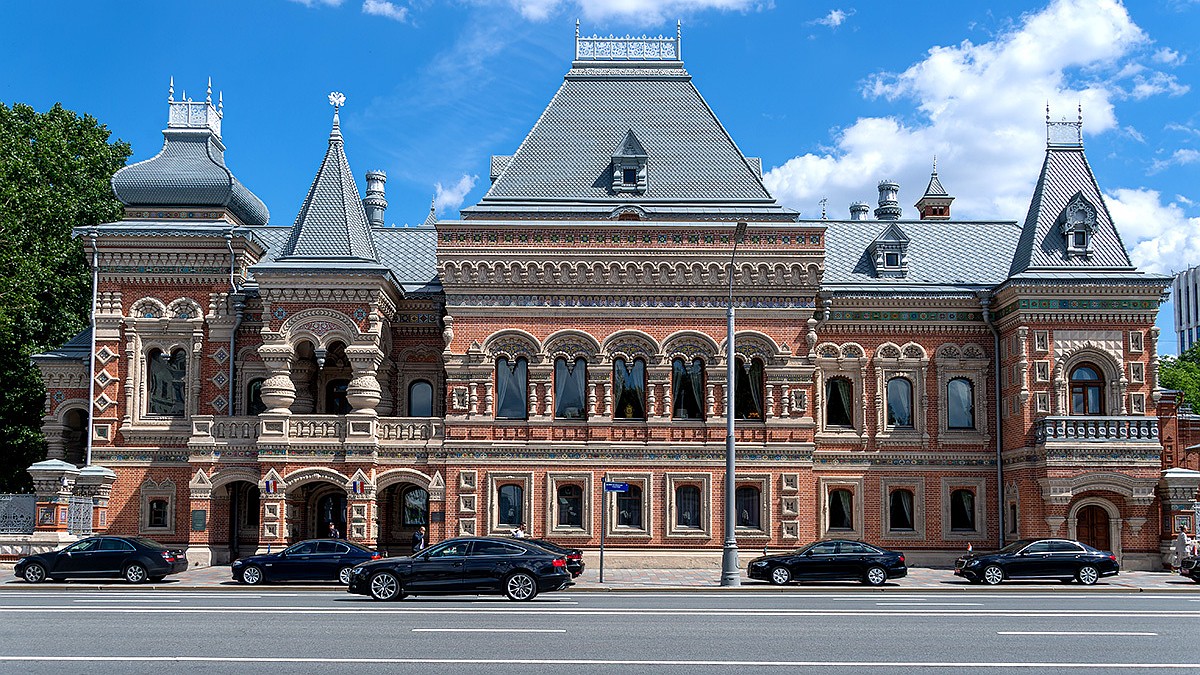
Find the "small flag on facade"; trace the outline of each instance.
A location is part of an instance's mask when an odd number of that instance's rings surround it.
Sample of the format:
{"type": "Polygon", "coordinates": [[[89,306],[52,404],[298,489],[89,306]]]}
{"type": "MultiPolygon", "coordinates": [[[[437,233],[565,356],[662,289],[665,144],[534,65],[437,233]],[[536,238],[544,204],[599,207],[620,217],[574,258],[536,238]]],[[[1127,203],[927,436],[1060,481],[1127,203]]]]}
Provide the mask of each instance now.
{"type": "Polygon", "coordinates": [[[969,542],[967,548],[967,553],[969,554],[973,552],[973,547],[972,543],[969,542]]]}
{"type": "Polygon", "coordinates": [[[354,494],[362,494],[364,491],[364,485],[363,481],[352,481],[352,489],[354,494]]]}
{"type": "Polygon", "coordinates": [[[269,479],[264,481],[264,488],[267,493],[272,494],[276,492],[277,488],[277,480],[269,479]]]}

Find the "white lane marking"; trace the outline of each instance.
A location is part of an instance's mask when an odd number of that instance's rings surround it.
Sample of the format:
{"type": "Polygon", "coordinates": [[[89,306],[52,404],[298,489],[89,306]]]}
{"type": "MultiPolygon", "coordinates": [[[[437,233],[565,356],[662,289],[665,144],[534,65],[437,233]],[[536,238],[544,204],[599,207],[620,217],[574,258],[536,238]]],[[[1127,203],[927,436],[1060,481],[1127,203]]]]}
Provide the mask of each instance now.
{"type": "Polygon", "coordinates": [[[1152,632],[1144,632],[1102,631],[998,631],[997,635],[1015,635],[1020,636],[1024,635],[1037,636],[1158,636],[1158,633],[1152,632]]]}
{"type": "Polygon", "coordinates": [[[412,628],[411,632],[427,632],[450,633],[464,632],[470,633],[566,633],[566,629],[530,629],[508,628],[412,628]]]}
{"type": "Polygon", "coordinates": [[[74,599],[73,602],[80,603],[178,603],[182,601],[178,599],[161,598],[159,599],[139,599],[117,598],[111,599],[74,599]]]}
{"type": "Polygon", "coordinates": [[[930,602],[924,601],[922,602],[876,602],[876,606],[980,606],[984,603],[964,602],[930,602]]]}
{"type": "Polygon", "coordinates": [[[130,662],[153,663],[230,663],[331,664],[374,664],[527,665],[634,666],[744,667],[855,668],[944,668],[960,670],[974,668],[1030,668],[1132,670],[1157,669],[1200,670],[1200,663],[1019,662],[855,661],[785,661],[602,659],[526,659],[509,657],[489,659],[382,658],[278,657],[258,656],[244,657],[196,656],[21,656],[0,656],[0,662],[130,662]]]}

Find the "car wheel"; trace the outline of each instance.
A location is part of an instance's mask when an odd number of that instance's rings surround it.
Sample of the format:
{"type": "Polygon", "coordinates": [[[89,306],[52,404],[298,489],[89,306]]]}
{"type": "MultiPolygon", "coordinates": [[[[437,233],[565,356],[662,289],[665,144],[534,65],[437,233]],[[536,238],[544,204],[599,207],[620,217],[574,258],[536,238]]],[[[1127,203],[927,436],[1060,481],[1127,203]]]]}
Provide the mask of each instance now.
{"type": "Polygon", "coordinates": [[[887,582],[888,578],[887,571],[882,567],[878,566],[872,566],[865,571],[863,582],[871,586],[881,586],[887,582]]]}
{"type": "Polygon", "coordinates": [[[241,574],[241,581],[248,585],[257,585],[262,583],[265,581],[265,577],[261,568],[252,565],[245,568],[241,574]]]}
{"type": "Polygon", "coordinates": [[[339,570],[338,575],[338,579],[341,584],[345,585],[349,585],[350,581],[352,567],[344,567],[339,570]]]}
{"type": "Polygon", "coordinates": [[[1001,567],[994,565],[990,565],[983,570],[982,575],[983,581],[989,585],[996,585],[1001,583],[1004,579],[1004,573],[1001,567]]]}
{"type": "Polygon", "coordinates": [[[40,563],[30,563],[25,569],[23,573],[23,577],[26,582],[33,584],[40,583],[46,580],[46,570],[40,563]]]}
{"type": "Polygon", "coordinates": [[[390,601],[402,597],[400,590],[400,583],[396,576],[388,572],[381,572],[371,577],[369,588],[371,596],[376,600],[385,601],[390,601]]]}
{"type": "Polygon", "coordinates": [[[791,581],[792,576],[788,568],[780,566],[770,569],[769,579],[772,584],[781,586],[785,585],[791,581]]]}
{"type": "Polygon", "coordinates": [[[505,582],[505,594],[509,599],[517,601],[528,601],[537,595],[537,587],[534,578],[528,574],[523,572],[518,572],[509,576],[505,582]]]}
{"type": "Polygon", "coordinates": [[[133,563],[125,567],[123,574],[123,578],[128,582],[132,584],[138,584],[147,580],[148,576],[146,568],[140,564],[133,563]]]}
{"type": "Polygon", "coordinates": [[[1088,565],[1084,565],[1078,571],[1076,577],[1081,584],[1086,585],[1093,585],[1099,580],[1099,572],[1094,566],[1088,565]]]}

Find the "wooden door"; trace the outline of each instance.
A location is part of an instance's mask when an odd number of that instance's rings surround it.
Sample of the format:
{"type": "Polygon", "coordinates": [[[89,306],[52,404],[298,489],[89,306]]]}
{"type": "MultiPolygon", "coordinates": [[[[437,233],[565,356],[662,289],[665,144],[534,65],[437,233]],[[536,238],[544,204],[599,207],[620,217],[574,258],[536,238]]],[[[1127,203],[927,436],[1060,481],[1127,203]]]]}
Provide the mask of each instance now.
{"type": "Polygon", "coordinates": [[[1096,505],[1088,505],[1078,511],[1077,518],[1077,525],[1076,530],[1078,540],[1100,550],[1111,550],[1109,523],[1109,516],[1104,509],[1096,505]]]}

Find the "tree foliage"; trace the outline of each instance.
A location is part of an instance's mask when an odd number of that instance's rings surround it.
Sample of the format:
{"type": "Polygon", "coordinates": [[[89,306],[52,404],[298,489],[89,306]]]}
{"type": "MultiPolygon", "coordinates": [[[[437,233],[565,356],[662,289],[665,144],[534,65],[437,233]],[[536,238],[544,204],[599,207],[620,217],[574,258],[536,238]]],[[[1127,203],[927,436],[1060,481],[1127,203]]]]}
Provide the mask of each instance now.
{"type": "Polygon", "coordinates": [[[1182,402],[1189,405],[1196,411],[1200,412],[1200,345],[1196,345],[1181,354],[1177,357],[1165,356],[1160,363],[1159,370],[1159,383],[1163,388],[1177,390],[1182,392],[1182,402]]]}
{"type": "Polygon", "coordinates": [[[0,365],[0,475],[0,492],[22,491],[31,487],[26,467],[45,457],[45,443],[40,430],[46,393],[38,369],[30,363],[30,355],[60,346],[88,324],[91,276],[81,241],[72,237],[72,228],[120,220],[122,205],[115,199],[109,181],[130,155],[130,145],[120,140],[109,142],[110,131],[89,115],[81,116],[58,105],[41,114],[23,103],[9,107],[0,102],[0,365]]]}

